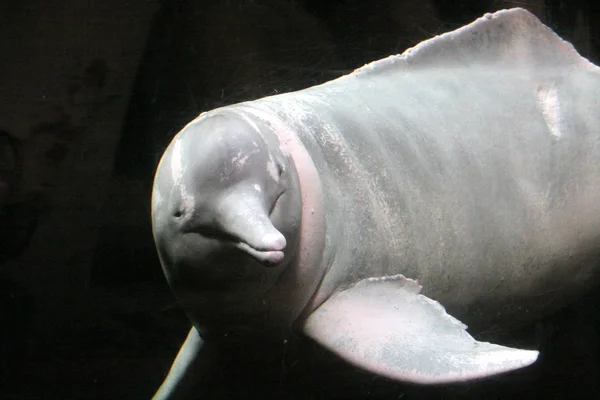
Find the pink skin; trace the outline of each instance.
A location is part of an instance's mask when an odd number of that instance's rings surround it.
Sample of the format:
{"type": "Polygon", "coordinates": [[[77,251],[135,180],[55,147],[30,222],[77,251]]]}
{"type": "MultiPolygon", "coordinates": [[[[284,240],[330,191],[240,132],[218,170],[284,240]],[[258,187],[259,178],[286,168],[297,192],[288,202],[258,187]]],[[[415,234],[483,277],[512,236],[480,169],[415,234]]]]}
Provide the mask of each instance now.
{"type": "Polygon", "coordinates": [[[296,167],[300,185],[302,198],[302,214],[297,255],[286,268],[272,292],[276,300],[292,306],[280,317],[292,324],[300,315],[307,316],[324,300],[318,290],[322,278],[327,272],[322,260],[325,243],[325,221],[324,198],[321,182],[318,172],[307,150],[295,134],[282,122],[270,115],[256,109],[244,107],[238,110],[243,117],[253,125],[252,120],[245,115],[250,114],[251,118],[257,118],[270,127],[279,138],[281,150],[291,155],[296,167]]]}

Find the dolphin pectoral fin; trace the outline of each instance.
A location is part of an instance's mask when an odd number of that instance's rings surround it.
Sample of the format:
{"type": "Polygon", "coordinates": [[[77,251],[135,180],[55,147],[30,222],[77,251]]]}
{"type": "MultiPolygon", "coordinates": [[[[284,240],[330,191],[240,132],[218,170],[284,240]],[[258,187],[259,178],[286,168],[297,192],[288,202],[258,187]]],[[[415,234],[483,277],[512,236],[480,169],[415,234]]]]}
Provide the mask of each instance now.
{"type": "Polygon", "coordinates": [[[399,275],[388,277],[366,279],[347,289],[335,294],[308,317],[303,330],[307,335],[345,360],[363,369],[395,380],[425,384],[436,384],[463,381],[486,377],[528,366],[537,360],[538,352],[511,348],[484,342],[479,342],[467,333],[465,325],[447,313],[440,304],[419,293],[421,288],[417,282],[399,275]]]}
{"type": "Polygon", "coordinates": [[[211,346],[204,341],[195,327],[192,327],[184,343],[180,349],[169,371],[167,376],[151,400],[166,400],[185,399],[204,373],[209,369],[213,360],[214,351],[211,346]]]}

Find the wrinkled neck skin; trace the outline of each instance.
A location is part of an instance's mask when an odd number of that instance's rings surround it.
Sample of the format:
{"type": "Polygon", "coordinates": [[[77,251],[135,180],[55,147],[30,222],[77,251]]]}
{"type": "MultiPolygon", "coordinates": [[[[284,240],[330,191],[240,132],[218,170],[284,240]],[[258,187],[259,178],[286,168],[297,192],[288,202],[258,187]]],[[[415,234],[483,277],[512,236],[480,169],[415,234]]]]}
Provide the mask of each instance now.
{"type": "Polygon", "coordinates": [[[153,229],[158,252],[168,282],[193,324],[206,338],[227,336],[229,332],[239,335],[266,335],[285,336],[312,298],[325,272],[320,265],[324,246],[325,221],[321,183],[313,162],[299,139],[282,124],[241,112],[220,109],[204,113],[185,127],[168,147],[157,169],[152,200],[153,229]],[[272,163],[277,163],[278,176],[273,176],[272,163]],[[222,172],[231,169],[225,178],[222,172]]]}

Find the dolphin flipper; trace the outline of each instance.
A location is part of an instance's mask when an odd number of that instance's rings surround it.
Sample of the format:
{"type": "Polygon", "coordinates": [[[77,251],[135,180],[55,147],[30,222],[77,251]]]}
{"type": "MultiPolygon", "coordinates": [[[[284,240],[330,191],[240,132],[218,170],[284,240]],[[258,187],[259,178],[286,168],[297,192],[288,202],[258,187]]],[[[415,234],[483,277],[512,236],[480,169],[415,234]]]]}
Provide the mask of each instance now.
{"type": "Polygon", "coordinates": [[[432,384],[462,381],[485,377],[528,366],[537,360],[538,352],[511,348],[477,341],[466,332],[466,325],[449,315],[439,303],[419,294],[421,287],[417,282],[400,275],[388,277],[366,279],[349,288],[334,295],[309,316],[304,326],[304,333],[342,358],[363,369],[395,380],[425,384],[432,384]]]}
{"type": "Polygon", "coordinates": [[[214,351],[211,345],[205,342],[195,327],[192,327],[183,345],[180,349],[169,371],[167,376],[151,400],[166,400],[185,399],[197,382],[199,377],[210,368],[214,355],[214,351]]]}

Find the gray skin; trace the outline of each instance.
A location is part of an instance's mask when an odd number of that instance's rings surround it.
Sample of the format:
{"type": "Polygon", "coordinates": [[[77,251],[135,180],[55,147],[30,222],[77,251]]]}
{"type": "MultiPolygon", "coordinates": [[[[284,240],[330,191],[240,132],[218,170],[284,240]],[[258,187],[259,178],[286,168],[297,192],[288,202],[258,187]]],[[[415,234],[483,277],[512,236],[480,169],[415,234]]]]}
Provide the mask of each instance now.
{"type": "Polygon", "coordinates": [[[600,71],[525,10],[515,9],[488,15],[463,28],[425,42],[399,56],[372,63],[347,76],[313,88],[221,108],[201,115],[184,128],[168,147],[157,170],[152,203],[153,228],[158,252],[168,281],[194,326],[155,398],[178,398],[206,371],[231,332],[252,341],[286,338],[291,329],[299,330],[352,364],[395,380],[419,383],[441,383],[481,378],[532,364],[538,353],[476,342],[455,317],[477,332],[499,326],[508,329],[531,322],[572,301],[598,282],[600,239],[600,71]]]}

